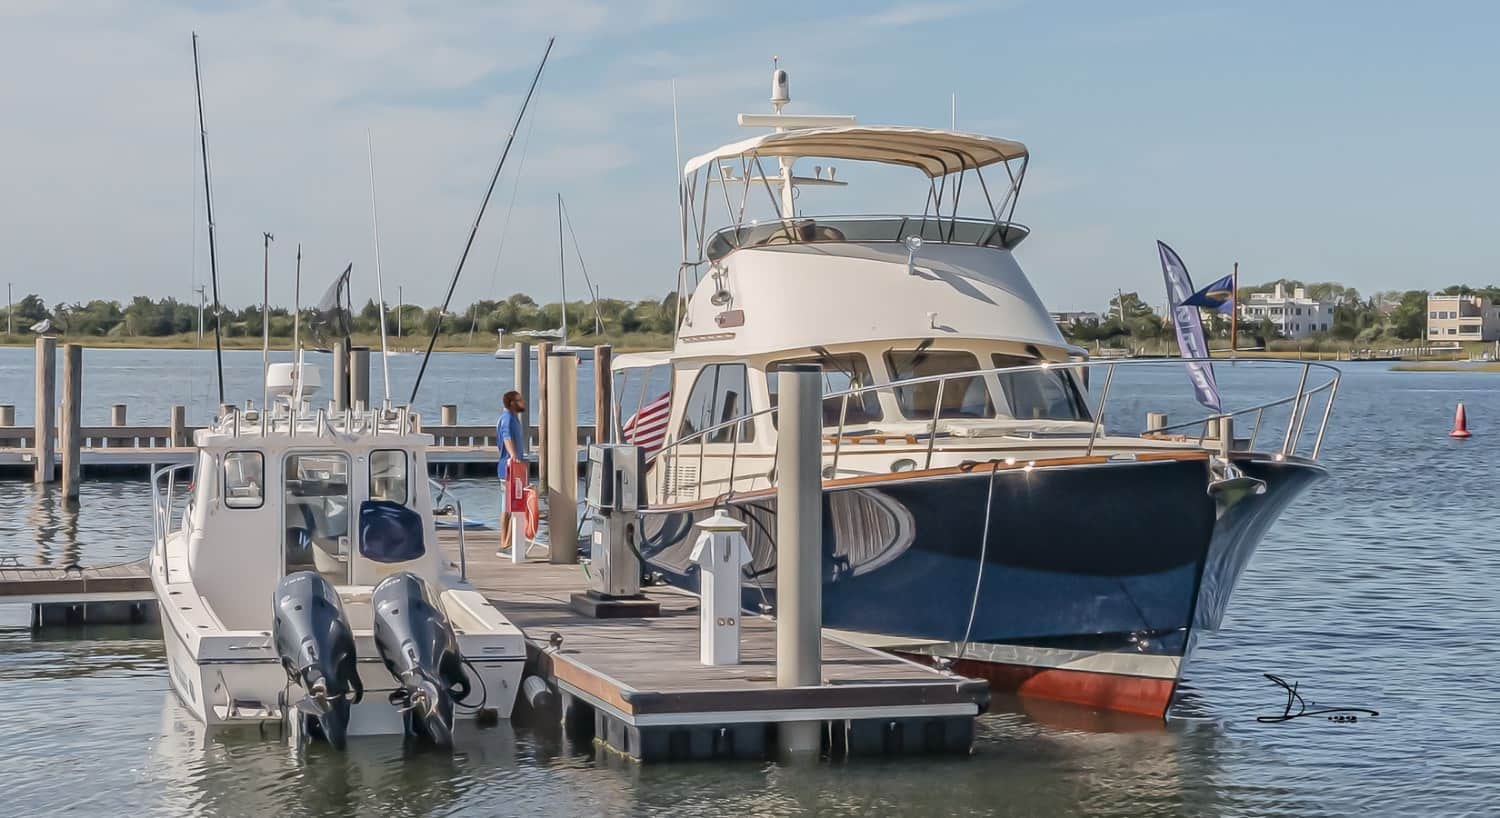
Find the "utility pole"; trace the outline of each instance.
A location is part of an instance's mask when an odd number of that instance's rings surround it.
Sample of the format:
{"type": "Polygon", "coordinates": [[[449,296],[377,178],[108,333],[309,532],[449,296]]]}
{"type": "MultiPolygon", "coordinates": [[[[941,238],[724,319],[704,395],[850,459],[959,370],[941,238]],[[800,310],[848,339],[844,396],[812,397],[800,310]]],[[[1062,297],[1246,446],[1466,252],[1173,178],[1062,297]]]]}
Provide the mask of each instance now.
{"type": "Polygon", "coordinates": [[[402,315],[404,304],[404,298],[403,287],[398,284],[398,298],[397,319],[398,339],[402,337],[402,315]]]}
{"type": "Polygon", "coordinates": [[[1236,356],[1238,301],[1238,261],[1233,263],[1230,304],[1231,303],[1230,347],[1231,357],[1236,356]]]}
{"type": "Polygon", "coordinates": [[[204,322],[204,313],[206,294],[206,289],[202,284],[193,290],[199,295],[200,304],[198,310],[198,343],[200,347],[203,339],[204,322]]]}
{"type": "Polygon", "coordinates": [[[13,312],[12,283],[7,282],[7,335],[13,334],[13,312]]]}

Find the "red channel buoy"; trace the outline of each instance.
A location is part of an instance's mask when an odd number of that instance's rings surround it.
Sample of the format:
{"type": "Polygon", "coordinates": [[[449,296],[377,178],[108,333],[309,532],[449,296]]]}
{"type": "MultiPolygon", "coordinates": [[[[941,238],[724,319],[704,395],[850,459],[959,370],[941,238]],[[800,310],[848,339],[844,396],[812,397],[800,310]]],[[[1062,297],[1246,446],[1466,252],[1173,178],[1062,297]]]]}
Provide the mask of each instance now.
{"type": "Polygon", "coordinates": [[[1454,428],[1450,433],[1450,437],[1464,439],[1471,437],[1471,433],[1467,428],[1467,422],[1464,404],[1460,402],[1457,406],[1454,423],[1454,428]]]}

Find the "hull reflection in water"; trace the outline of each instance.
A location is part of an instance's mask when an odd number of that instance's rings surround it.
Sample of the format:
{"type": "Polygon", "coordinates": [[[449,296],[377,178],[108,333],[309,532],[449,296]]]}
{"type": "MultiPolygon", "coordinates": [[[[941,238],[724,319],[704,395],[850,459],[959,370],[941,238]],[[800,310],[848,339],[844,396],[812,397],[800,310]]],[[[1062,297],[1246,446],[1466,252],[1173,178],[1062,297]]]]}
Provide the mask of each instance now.
{"type": "MultiPolygon", "coordinates": [[[[1217,629],[1235,584],[1267,528],[1294,497],[1325,472],[1310,461],[1236,456],[1236,466],[1268,485],[1265,493],[1240,496],[1227,508],[1208,491],[1210,463],[1205,452],[1171,458],[991,471],[988,465],[910,473],[885,479],[832,482],[824,491],[823,592],[824,626],[856,642],[927,661],[954,660],[962,674],[988,679],[998,689],[1160,718],[1166,713],[1198,629],[1217,629]],[[985,504],[993,481],[988,543],[984,543],[985,504]]],[[[696,568],[688,560],[697,522],[713,512],[710,503],[647,512],[645,556],[671,582],[696,591],[696,568]]],[[[742,602],[748,611],[775,605],[775,492],[749,492],[726,500],[735,516],[750,522],[746,535],[754,558],[742,602]]]]}

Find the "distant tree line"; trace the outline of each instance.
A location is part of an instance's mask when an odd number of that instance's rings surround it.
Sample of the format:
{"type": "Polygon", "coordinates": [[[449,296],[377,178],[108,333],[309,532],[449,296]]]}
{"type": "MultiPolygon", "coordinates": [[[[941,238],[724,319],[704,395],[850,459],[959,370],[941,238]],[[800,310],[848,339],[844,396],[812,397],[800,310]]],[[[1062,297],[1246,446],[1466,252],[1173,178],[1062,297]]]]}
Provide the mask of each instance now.
{"type": "MultiPolygon", "coordinates": [[[[38,296],[30,293],[13,304],[13,328],[19,335],[43,320],[50,321],[54,331],[66,335],[91,336],[160,337],[198,332],[200,306],[168,297],[155,300],[139,295],[126,304],[102,299],[49,306],[38,296]]],[[[426,308],[416,305],[386,305],[387,332],[394,336],[399,328],[402,335],[429,335],[440,320],[443,334],[473,333],[494,335],[496,331],[551,330],[561,326],[563,308],[559,303],[541,304],[519,292],[503,300],[480,300],[464,308],[441,314],[437,307],[426,308]]],[[[595,335],[596,315],[603,334],[672,333],[675,329],[675,293],[658,300],[600,299],[596,304],[582,300],[566,304],[570,340],[595,335]]],[[[229,337],[262,335],[262,306],[256,304],[237,309],[221,305],[222,332],[229,337]]],[[[351,316],[352,332],[378,334],[381,308],[371,299],[351,316]]],[[[269,332],[275,338],[290,338],[293,333],[293,312],[281,306],[269,309],[269,332]]],[[[212,333],[214,324],[212,304],[203,309],[204,333],[212,333]]],[[[4,331],[7,315],[5,305],[0,305],[0,331],[4,331]]],[[[311,309],[304,310],[304,330],[311,309]]]]}
{"type": "MultiPolygon", "coordinates": [[[[1251,294],[1272,292],[1279,282],[1288,294],[1300,286],[1311,299],[1335,302],[1335,313],[1328,330],[1308,337],[1314,341],[1340,341],[1362,346],[1420,340],[1426,335],[1428,290],[1386,291],[1363,297],[1356,289],[1334,282],[1306,283],[1289,278],[1253,286],[1240,286],[1237,303],[1247,303],[1251,294]]],[[[1099,320],[1080,320],[1062,328],[1065,336],[1074,343],[1110,347],[1138,346],[1148,342],[1171,339],[1176,334],[1169,321],[1133,292],[1125,292],[1112,299],[1099,320]]],[[[1271,320],[1250,323],[1239,321],[1240,341],[1263,345],[1282,337],[1271,320]]],[[[1500,286],[1473,287],[1457,284],[1436,292],[1444,294],[1480,295],[1500,305],[1500,286]]],[[[1205,312],[1205,332],[1212,338],[1227,338],[1230,331],[1230,316],[1205,312]]]]}

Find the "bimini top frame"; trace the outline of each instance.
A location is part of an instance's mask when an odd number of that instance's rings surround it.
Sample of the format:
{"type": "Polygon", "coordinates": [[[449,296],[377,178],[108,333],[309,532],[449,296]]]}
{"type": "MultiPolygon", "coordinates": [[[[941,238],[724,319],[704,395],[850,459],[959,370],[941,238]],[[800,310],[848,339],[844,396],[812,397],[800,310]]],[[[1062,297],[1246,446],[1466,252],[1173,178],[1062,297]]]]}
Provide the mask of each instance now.
{"type": "MultiPolygon", "coordinates": [[[[929,183],[921,215],[900,217],[904,228],[888,240],[903,241],[910,235],[928,241],[1009,247],[1025,235],[1025,228],[1011,223],[1029,159],[1026,146],[1017,141],[955,131],[897,126],[798,127],[799,122],[830,118],[781,116],[756,117],[754,124],[779,128],[775,131],[725,145],[687,161],[681,178],[683,260],[678,283],[679,295],[687,289],[686,275],[691,269],[695,287],[703,265],[713,263],[754,236],[756,245],[842,240],[844,230],[824,230],[796,209],[796,189],[806,186],[848,186],[831,167],[826,178],[819,167],[812,176],[794,174],[793,163],[802,158],[839,159],[911,167],[927,177],[929,183]],[[978,180],[988,212],[984,230],[969,229],[976,220],[958,216],[964,180],[970,173],[978,180]],[[746,212],[752,189],[763,189],[775,214],[773,220],[755,220],[753,231],[746,229],[746,212]],[[981,170],[997,164],[1005,168],[1009,187],[997,203],[981,170]],[[726,225],[709,234],[710,200],[722,200],[726,225]],[[769,173],[763,160],[775,158],[776,170],[769,173]],[[723,196],[711,196],[708,189],[716,183],[723,196]]],[[[821,219],[824,225],[865,217],[833,217],[821,219]]]]}

